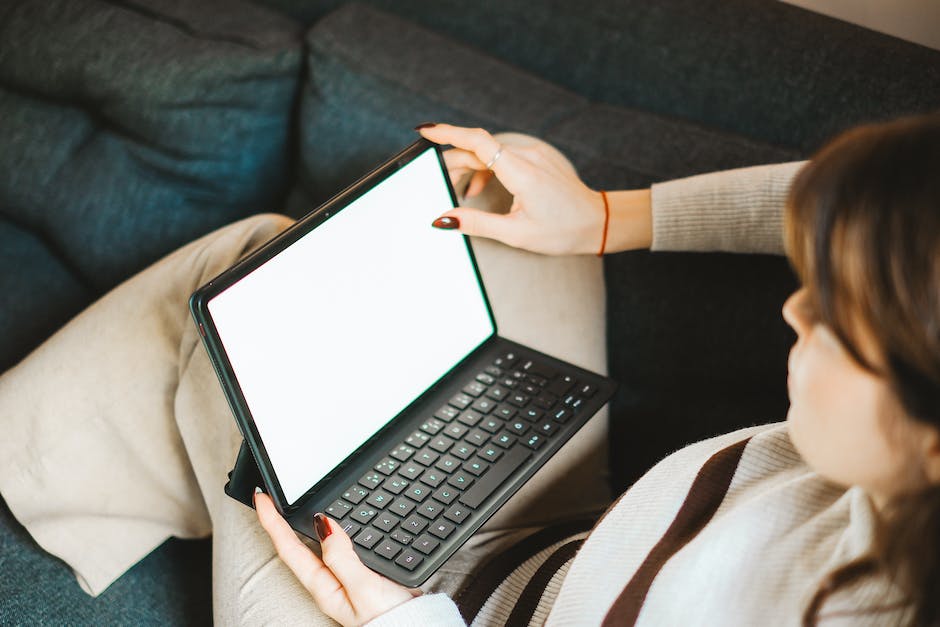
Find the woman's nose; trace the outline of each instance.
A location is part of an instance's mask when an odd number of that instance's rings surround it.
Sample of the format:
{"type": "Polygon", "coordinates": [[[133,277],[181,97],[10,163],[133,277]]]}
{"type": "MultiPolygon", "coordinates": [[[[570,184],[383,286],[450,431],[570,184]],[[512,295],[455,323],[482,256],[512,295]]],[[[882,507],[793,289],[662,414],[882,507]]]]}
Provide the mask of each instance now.
{"type": "Polygon", "coordinates": [[[799,336],[810,327],[809,321],[805,313],[805,306],[806,292],[805,288],[801,288],[788,297],[782,308],[782,314],[784,319],[794,330],[799,336]]]}

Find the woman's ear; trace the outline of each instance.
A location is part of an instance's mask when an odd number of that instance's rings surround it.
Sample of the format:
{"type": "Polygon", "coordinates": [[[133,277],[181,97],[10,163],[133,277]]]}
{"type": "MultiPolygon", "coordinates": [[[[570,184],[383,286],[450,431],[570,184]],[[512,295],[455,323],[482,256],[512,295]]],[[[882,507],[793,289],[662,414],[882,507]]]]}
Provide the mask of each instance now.
{"type": "Polygon", "coordinates": [[[921,425],[924,430],[923,447],[923,470],[925,478],[930,485],[940,485],[940,430],[934,426],[928,425],[921,425]]]}

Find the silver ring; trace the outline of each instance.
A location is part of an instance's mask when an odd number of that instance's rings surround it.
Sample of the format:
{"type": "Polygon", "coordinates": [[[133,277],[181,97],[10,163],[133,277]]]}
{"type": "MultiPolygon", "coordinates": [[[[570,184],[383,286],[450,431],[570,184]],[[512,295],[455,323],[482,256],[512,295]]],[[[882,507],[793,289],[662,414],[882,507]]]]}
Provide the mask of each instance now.
{"type": "Polygon", "coordinates": [[[500,157],[503,150],[503,146],[502,148],[501,144],[499,148],[490,160],[485,166],[485,169],[490,170],[495,163],[500,157]]]}

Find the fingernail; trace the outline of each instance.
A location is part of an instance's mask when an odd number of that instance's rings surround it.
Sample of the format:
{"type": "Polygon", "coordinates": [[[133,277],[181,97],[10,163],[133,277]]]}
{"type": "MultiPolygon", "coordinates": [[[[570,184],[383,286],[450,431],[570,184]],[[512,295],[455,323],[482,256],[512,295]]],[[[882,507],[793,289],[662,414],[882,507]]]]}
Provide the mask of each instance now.
{"type": "Polygon", "coordinates": [[[459,223],[458,218],[446,216],[437,218],[433,223],[432,221],[432,226],[437,228],[444,229],[455,229],[459,228],[459,223]]]}
{"type": "Polygon", "coordinates": [[[314,516],[314,527],[319,541],[321,542],[327,538],[332,532],[329,522],[325,515],[321,513],[316,513],[314,516]]]}
{"type": "Polygon", "coordinates": [[[261,488],[256,486],[252,498],[253,506],[256,502],[256,497],[259,493],[263,493],[261,488]]]}
{"type": "Polygon", "coordinates": [[[414,130],[418,130],[426,128],[430,128],[436,126],[436,123],[430,122],[426,122],[420,124],[416,126],[414,130]]]}

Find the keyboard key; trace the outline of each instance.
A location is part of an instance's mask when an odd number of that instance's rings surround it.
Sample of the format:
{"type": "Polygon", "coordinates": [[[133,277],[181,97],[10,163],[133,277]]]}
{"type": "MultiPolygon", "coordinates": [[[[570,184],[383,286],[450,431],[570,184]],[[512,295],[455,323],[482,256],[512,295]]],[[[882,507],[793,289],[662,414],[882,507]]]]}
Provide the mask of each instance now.
{"type": "Polygon", "coordinates": [[[342,518],[352,510],[353,506],[341,500],[336,500],[329,506],[325,510],[333,519],[338,520],[342,518]]]}
{"type": "Polygon", "coordinates": [[[466,444],[459,444],[450,451],[451,455],[461,460],[465,460],[471,457],[475,453],[476,449],[473,447],[466,444]]]}
{"type": "Polygon", "coordinates": [[[455,489],[446,485],[439,488],[439,489],[432,493],[432,498],[433,498],[442,503],[449,505],[457,497],[457,493],[455,489]]]}
{"type": "Polygon", "coordinates": [[[395,561],[395,563],[405,568],[410,571],[414,570],[423,560],[423,558],[411,549],[405,549],[395,561]]]}
{"type": "Polygon", "coordinates": [[[423,484],[415,484],[404,493],[407,497],[419,503],[421,503],[431,493],[431,488],[423,484]]]}
{"type": "Polygon", "coordinates": [[[526,446],[534,450],[537,450],[543,446],[545,442],[545,439],[543,435],[537,433],[533,433],[525,437],[523,437],[520,441],[526,446]]]}
{"type": "Polygon", "coordinates": [[[381,541],[374,550],[375,553],[390,560],[394,558],[401,551],[403,547],[395,542],[388,539],[381,541]]]}
{"type": "Polygon", "coordinates": [[[454,522],[459,523],[466,519],[470,512],[469,510],[461,505],[453,505],[444,515],[444,517],[454,522]]]}
{"type": "Polygon", "coordinates": [[[484,393],[487,389],[486,385],[485,385],[478,381],[473,381],[462,388],[462,392],[467,395],[474,397],[478,397],[484,393]]]}
{"type": "Polygon", "coordinates": [[[593,385],[589,384],[583,384],[578,390],[579,395],[583,397],[588,398],[592,397],[595,393],[596,389],[593,385]]]}
{"type": "Polygon", "coordinates": [[[547,436],[553,434],[558,428],[556,424],[552,422],[548,421],[544,421],[536,427],[536,431],[543,434],[547,436]]]}
{"type": "Polygon", "coordinates": [[[457,421],[469,427],[473,427],[479,422],[482,417],[481,413],[471,410],[465,410],[463,413],[462,411],[457,421]]]}
{"type": "Polygon", "coordinates": [[[472,487],[461,495],[458,500],[463,504],[472,508],[476,508],[509,478],[509,476],[529,458],[530,454],[528,450],[520,445],[509,450],[503,458],[492,466],[472,487]]]}
{"type": "Polygon", "coordinates": [[[491,399],[498,401],[502,400],[510,393],[507,389],[500,386],[495,386],[487,391],[486,396],[491,399]]]}
{"type": "Polygon", "coordinates": [[[472,408],[482,414],[487,414],[495,408],[496,402],[490,399],[486,398],[479,398],[473,403],[472,408]]]}
{"type": "Polygon", "coordinates": [[[412,546],[416,550],[428,555],[440,545],[439,541],[427,535],[423,535],[416,540],[415,540],[412,546]]]}
{"type": "Polygon", "coordinates": [[[413,541],[415,536],[401,529],[398,529],[389,536],[394,540],[404,545],[409,545],[413,541]]]}
{"type": "Polygon", "coordinates": [[[491,375],[484,372],[480,372],[482,373],[477,374],[475,378],[479,382],[485,385],[490,385],[495,382],[495,378],[491,375]]]}
{"type": "Polygon", "coordinates": [[[347,534],[351,538],[355,536],[361,529],[361,526],[351,521],[345,520],[347,521],[341,521],[338,523],[341,527],[347,534]]]}
{"type": "Polygon", "coordinates": [[[398,460],[403,462],[408,460],[414,453],[416,449],[410,446],[402,444],[398,447],[389,453],[390,456],[398,460]]]}
{"type": "Polygon", "coordinates": [[[376,514],[377,510],[371,507],[361,507],[354,508],[349,518],[357,523],[364,524],[370,521],[376,514]]]}
{"type": "Polygon", "coordinates": [[[488,468],[489,464],[479,459],[473,459],[475,460],[470,460],[463,465],[463,468],[468,472],[476,476],[482,475],[488,468]]]}
{"type": "Polygon", "coordinates": [[[464,439],[469,443],[475,446],[479,446],[485,443],[489,440],[489,436],[486,433],[479,429],[474,429],[467,434],[464,439]]]}
{"type": "Polygon", "coordinates": [[[443,482],[446,477],[445,473],[435,469],[431,469],[424,473],[420,479],[421,482],[432,487],[436,488],[443,482]]]}
{"type": "Polygon", "coordinates": [[[455,487],[464,489],[472,485],[474,481],[472,477],[463,471],[459,471],[453,475],[448,479],[447,483],[455,487]]]}
{"type": "Polygon", "coordinates": [[[400,477],[391,477],[382,484],[382,488],[393,494],[398,495],[411,483],[400,477]]]}
{"type": "Polygon", "coordinates": [[[514,393],[508,396],[508,401],[518,407],[525,407],[528,403],[530,399],[528,396],[520,393],[514,393]]]}
{"type": "Polygon", "coordinates": [[[447,539],[456,528],[454,524],[444,521],[436,521],[429,526],[428,531],[431,534],[441,539],[447,539]]]}
{"type": "Polygon", "coordinates": [[[354,542],[359,545],[365,548],[370,549],[382,539],[383,535],[374,529],[368,527],[364,529],[355,537],[354,542]]]}
{"type": "MultiPolygon", "coordinates": [[[[438,435],[430,443],[428,447],[440,453],[446,453],[454,443],[450,438],[442,435],[438,435]]],[[[465,429],[467,428],[461,425],[450,425],[465,429]]]]}
{"type": "Polygon", "coordinates": [[[537,386],[531,383],[526,383],[520,387],[520,391],[531,396],[535,396],[541,394],[541,389],[537,386]]]}
{"type": "Polygon", "coordinates": [[[568,393],[576,383],[576,381],[572,375],[563,375],[562,377],[550,382],[546,389],[549,392],[559,397],[561,397],[568,393]]]}
{"type": "Polygon", "coordinates": [[[507,368],[511,368],[518,362],[519,358],[517,353],[513,351],[510,351],[499,357],[494,360],[493,364],[498,367],[507,368]]]}
{"type": "Polygon", "coordinates": [[[531,360],[527,360],[522,365],[520,369],[528,374],[533,374],[547,379],[551,379],[555,377],[557,373],[555,370],[546,364],[531,360]]]}
{"type": "Polygon", "coordinates": [[[414,462],[410,462],[403,465],[399,471],[399,475],[408,480],[414,480],[424,472],[424,467],[414,462]]]}
{"type": "Polygon", "coordinates": [[[387,511],[393,512],[402,517],[408,516],[416,506],[413,502],[400,496],[392,505],[387,508],[387,511]]]}
{"type": "Polygon", "coordinates": [[[437,517],[443,508],[444,505],[432,499],[424,502],[417,510],[418,513],[432,520],[437,517]]]}
{"type": "Polygon", "coordinates": [[[572,402],[570,406],[572,410],[576,411],[580,409],[583,405],[584,403],[584,399],[578,398],[572,402]]]}
{"type": "Polygon", "coordinates": [[[359,479],[358,483],[364,487],[372,489],[378,487],[385,479],[385,477],[379,473],[373,471],[368,473],[359,479]]]}
{"type": "Polygon", "coordinates": [[[503,448],[509,448],[517,441],[516,437],[505,431],[492,439],[493,443],[503,448]]]}
{"type": "Polygon", "coordinates": [[[457,469],[460,465],[460,460],[450,455],[447,455],[438,460],[434,467],[448,474],[457,469]]]}
{"type": "Polygon", "coordinates": [[[503,370],[496,366],[490,365],[492,366],[488,366],[484,369],[486,373],[494,377],[499,377],[503,374],[503,370]]]}
{"type": "Polygon", "coordinates": [[[435,435],[444,427],[445,423],[442,421],[435,418],[431,418],[426,421],[420,425],[419,429],[431,435],[435,435]]]}
{"type": "Polygon", "coordinates": [[[544,414],[544,412],[534,408],[525,408],[521,413],[522,417],[531,422],[539,421],[544,414]]]}
{"type": "Polygon", "coordinates": [[[539,396],[534,399],[533,404],[541,408],[546,410],[550,410],[557,403],[557,398],[552,395],[544,394],[539,396]]]}
{"type": "Polygon", "coordinates": [[[434,452],[430,450],[425,450],[420,452],[414,457],[414,461],[425,466],[431,466],[440,456],[439,454],[434,452]]]}
{"type": "Polygon", "coordinates": [[[492,446],[487,446],[480,449],[477,454],[481,458],[491,462],[498,460],[503,454],[502,450],[496,447],[492,446]]]}
{"type": "Polygon", "coordinates": [[[500,405],[495,409],[494,415],[504,420],[509,420],[515,416],[517,412],[517,410],[511,406],[503,404],[505,405],[500,405]]]}
{"type": "Polygon", "coordinates": [[[381,490],[377,490],[367,499],[367,503],[379,509],[383,508],[394,499],[392,495],[381,490]]]}
{"type": "Polygon", "coordinates": [[[417,535],[427,527],[428,521],[421,517],[416,515],[412,515],[403,522],[401,523],[401,527],[409,533],[417,535]]]}
{"type": "Polygon", "coordinates": [[[530,384],[540,387],[545,387],[548,382],[545,378],[532,374],[528,374],[525,379],[530,384]]]}
{"type": "Polygon", "coordinates": [[[431,436],[423,432],[419,431],[415,431],[406,439],[406,443],[416,449],[421,447],[429,440],[431,436]]]}
{"type": "Polygon", "coordinates": [[[500,380],[500,384],[505,387],[511,389],[515,389],[519,384],[517,378],[511,377],[505,377],[500,380]]]}
{"type": "Polygon", "coordinates": [[[499,419],[491,416],[485,418],[480,424],[480,428],[486,431],[491,433],[495,433],[503,428],[503,422],[499,419]]]}
{"type": "Polygon", "coordinates": [[[448,426],[444,431],[447,435],[455,439],[460,439],[469,431],[468,427],[458,423],[455,423],[448,426]]]}
{"type": "Polygon", "coordinates": [[[401,518],[386,512],[382,512],[372,520],[372,525],[376,528],[384,532],[389,532],[400,522],[401,518]]]}
{"type": "Polygon", "coordinates": [[[529,426],[525,421],[519,420],[517,420],[510,422],[507,427],[510,431],[517,435],[522,435],[528,430],[529,426]]]}
{"type": "Polygon", "coordinates": [[[570,410],[565,408],[562,408],[557,410],[552,413],[552,418],[556,421],[562,423],[567,422],[570,418],[572,414],[570,410]]]}
{"type": "Polygon", "coordinates": [[[400,462],[389,457],[387,457],[374,466],[374,471],[375,470],[387,476],[393,474],[399,467],[401,462],[400,462]]]}
{"type": "Polygon", "coordinates": [[[463,410],[473,402],[473,398],[463,393],[459,393],[449,400],[448,403],[459,410],[463,410]]]}
{"type": "Polygon", "coordinates": [[[362,487],[356,485],[349,488],[342,494],[342,498],[348,502],[353,504],[357,504],[367,496],[370,493],[362,487]]]}
{"type": "Polygon", "coordinates": [[[449,422],[453,419],[459,414],[459,410],[449,405],[440,408],[433,416],[445,422],[449,422]]]}

